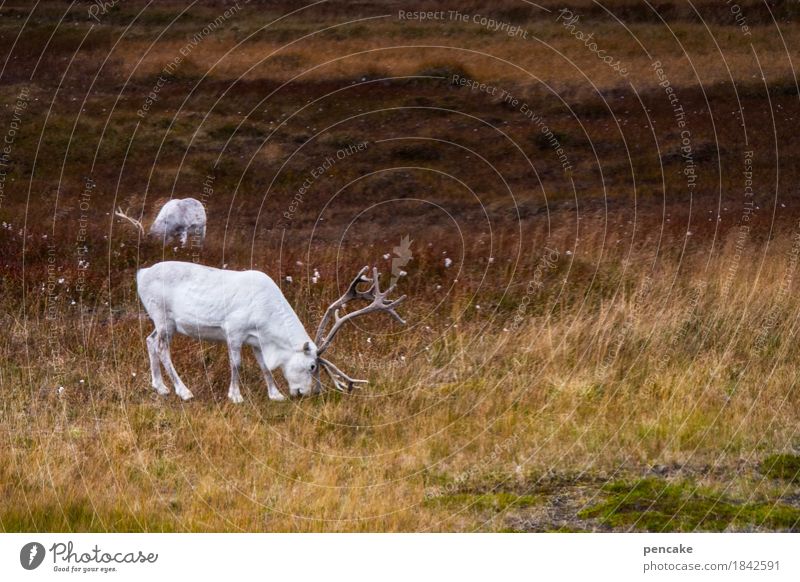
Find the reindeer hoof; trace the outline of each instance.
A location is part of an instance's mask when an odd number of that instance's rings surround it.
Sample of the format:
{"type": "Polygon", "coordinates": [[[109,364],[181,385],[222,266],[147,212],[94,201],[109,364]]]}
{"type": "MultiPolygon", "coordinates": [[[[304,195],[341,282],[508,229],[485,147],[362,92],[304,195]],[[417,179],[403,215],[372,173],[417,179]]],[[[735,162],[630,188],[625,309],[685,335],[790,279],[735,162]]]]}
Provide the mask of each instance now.
{"type": "Polygon", "coordinates": [[[182,391],[178,393],[179,397],[183,399],[185,401],[187,401],[193,398],[193,394],[190,390],[186,389],[185,391],[182,391]]]}
{"type": "Polygon", "coordinates": [[[241,394],[237,394],[233,395],[229,394],[229,398],[231,402],[235,404],[239,404],[243,402],[245,400],[244,399],[241,394]]]}
{"type": "Polygon", "coordinates": [[[159,386],[154,386],[154,387],[156,391],[159,395],[164,396],[169,395],[170,391],[165,385],[161,385],[159,386]]]}
{"type": "Polygon", "coordinates": [[[279,392],[275,392],[277,393],[270,393],[269,395],[269,399],[273,401],[280,402],[285,401],[286,397],[281,393],[279,392]]]}

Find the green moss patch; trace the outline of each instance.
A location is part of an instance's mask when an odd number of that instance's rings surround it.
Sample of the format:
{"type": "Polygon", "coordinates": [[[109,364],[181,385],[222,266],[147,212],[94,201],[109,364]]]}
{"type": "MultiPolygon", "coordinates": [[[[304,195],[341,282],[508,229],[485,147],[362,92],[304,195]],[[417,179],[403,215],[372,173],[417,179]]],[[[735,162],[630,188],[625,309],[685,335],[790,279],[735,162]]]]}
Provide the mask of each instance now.
{"type": "Polygon", "coordinates": [[[96,511],[88,499],[78,499],[62,504],[46,504],[33,506],[27,509],[18,505],[1,513],[0,521],[5,532],[34,532],[38,531],[59,532],[173,532],[179,530],[170,515],[164,516],[133,511],[126,508],[116,508],[98,507],[96,511]]]}
{"type": "Polygon", "coordinates": [[[596,519],[604,524],[615,528],[654,531],[723,531],[732,526],[741,527],[758,527],[770,530],[800,531],[800,509],[778,503],[762,502],[742,503],[712,490],[699,487],[690,482],[671,483],[659,478],[647,478],[633,482],[616,482],[605,485],[603,489],[608,495],[607,499],[599,504],[581,511],[578,515],[583,519],[596,519]]]}
{"type": "Polygon", "coordinates": [[[785,480],[794,483],[800,483],[800,455],[787,453],[771,455],[764,459],[759,467],[760,472],[766,476],[777,479],[785,480]]]}

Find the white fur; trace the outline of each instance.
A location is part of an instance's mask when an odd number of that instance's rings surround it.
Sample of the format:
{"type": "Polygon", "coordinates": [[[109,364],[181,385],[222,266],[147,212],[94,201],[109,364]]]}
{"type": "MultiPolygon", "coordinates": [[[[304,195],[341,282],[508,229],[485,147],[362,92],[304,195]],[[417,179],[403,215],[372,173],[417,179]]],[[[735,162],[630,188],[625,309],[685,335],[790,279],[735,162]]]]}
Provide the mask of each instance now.
{"type": "Polygon", "coordinates": [[[139,296],[156,329],[147,339],[153,386],[161,395],[170,393],[161,376],[160,363],[164,366],[179,396],[187,401],[193,395],[179,377],[171,361],[169,346],[175,332],[199,339],[224,342],[228,345],[231,370],[231,380],[228,396],[234,402],[242,402],[239,384],[242,345],[251,346],[267,383],[269,396],[272,400],[284,400],[270,371],[281,367],[292,396],[310,394],[317,358],[317,348],[281,291],[270,277],[259,271],[234,271],[218,269],[186,262],[166,261],[137,271],[137,287],[139,296]]]}
{"type": "Polygon", "coordinates": [[[159,237],[166,242],[174,238],[178,239],[182,247],[186,246],[189,236],[195,237],[201,245],[204,240],[206,229],[206,213],[201,202],[193,198],[173,199],[164,204],[149,230],[150,235],[159,237]]]}

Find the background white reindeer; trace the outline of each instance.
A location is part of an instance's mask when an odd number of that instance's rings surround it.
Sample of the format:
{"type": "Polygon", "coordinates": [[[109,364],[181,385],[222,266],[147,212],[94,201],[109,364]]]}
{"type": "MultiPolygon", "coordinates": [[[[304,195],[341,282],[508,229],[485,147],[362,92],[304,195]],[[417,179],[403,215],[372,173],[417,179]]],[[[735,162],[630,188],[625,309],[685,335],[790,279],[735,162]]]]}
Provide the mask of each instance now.
{"type": "MultiPolygon", "coordinates": [[[[172,199],[163,205],[149,230],[149,235],[158,237],[166,243],[173,239],[178,239],[180,246],[185,248],[191,235],[200,245],[204,241],[206,230],[206,212],[201,202],[193,198],[184,199],[172,199]]],[[[115,211],[115,215],[128,221],[138,228],[144,237],[145,229],[141,222],[133,218],[119,208],[115,211]]]]}
{"type": "Polygon", "coordinates": [[[146,338],[153,386],[161,395],[170,393],[162,378],[160,365],[164,366],[179,396],[185,400],[192,398],[192,394],[177,374],[170,357],[170,341],[176,332],[198,339],[226,342],[229,350],[231,379],[228,396],[235,403],[242,402],[239,378],[242,345],[250,345],[266,381],[271,400],[284,400],[271,372],[280,367],[288,383],[291,397],[321,391],[320,369],[324,369],[338,390],[352,390],[353,384],[367,381],[353,379],[322,357],[337,333],[347,321],[374,311],[385,311],[401,323],[405,323],[394,309],[406,298],[386,300],[395,287],[391,286],[384,292],[380,292],[378,271],[374,268],[371,280],[365,276],[369,268],[364,267],[353,280],[345,293],[326,310],[313,342],[279,288],[270,277],[259,271],[230,271],[184,262],[166,261],[137,272],[137,289],[140,298],[156,329],[146,338]],[[355,300],[366,300],[370,302],[367,306],[342,316],[338,312],[347,302],[355,300]],[[363,283],[371,283],[363,292],[357,288],[363,283]]]}

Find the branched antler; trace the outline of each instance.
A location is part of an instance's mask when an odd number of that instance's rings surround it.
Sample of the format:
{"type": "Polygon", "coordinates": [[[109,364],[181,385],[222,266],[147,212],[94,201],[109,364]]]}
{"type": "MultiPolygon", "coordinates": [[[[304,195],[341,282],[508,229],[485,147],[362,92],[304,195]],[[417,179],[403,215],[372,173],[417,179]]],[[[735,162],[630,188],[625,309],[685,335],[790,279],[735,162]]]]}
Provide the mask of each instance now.
{"type": "Polygon", "coordinates": [[[351,392],[353,388],[354,384],[362,383],[366,384],[368,381],[353,378],[343,372],[331,362],[323,358],[318,358],[319,365],[327,374],[333,383],[335,389],[342,392],[351,392]]]}
{"type": "Polygon", "coordinates": [[[368,382],[352,378],[343,372],[329,361],[320,356],[329,348],[335,336],[346,322],[369,313],[381,311],[386,312],[402,324],[406,323],[395,310],[406,298],[406,294],[394,300],[387,299],[388,295],[395,289],[395,285],[391,285],[386,291],[380,292],[379,275],[377,268],[373,268],[371,279],[365,276],[369,268],[364,266],[350,284],[346,292],[327,308],[318,328],[315,341],[320,368],[324,369],[333,382],[336,389],[340,391],[351,391],[354,384],[368,382]],[[339,311],[346,303],[356,299],[370,301],[369,305],[340,317],[339,311]],[[367,290],[361,291],[357,288],[363,283],[371,283],[367,290]],[[326,333],[332,317],[334,323],[326,333]]]}
{"type": "Polygon", "coordinates": [[[378,269],[374,268],[370,287],[365,291],[358,291],[358,284],[370,282],[364,275],[369,268],[365,266],[351,283],[347,291],[339,299],[329,306],[325,313],[318,329],[315,341],[318,355],[325,352],[340,329],[346,322],[369,313],[379,311],[386,311],[402,324],[406,323],[394,309],[406,299],[405,295],[393,300],[386,300],[387,296],[394,290],[395,285],[391,285],[386,291],[380,292],[378,269]],[[339,315],[339,309],[352,299],[363,299],[372,302],[367,306],[342,316],[339,315]],[[334,322],[327,334],[324,333],[331,317],[333,313],[334,322]]]}
{"type": "Polygon", "coordinates": [[[319,351],[320,342],[322,341],[324,332],[328,325],[331,317],[335,311],[343,306],[349,301],[358,298],[368,299],[368,297],[361,295],[357,288],[360,283],[370,282],[364,275],[368,271],[368,266],[364,266],[350,284],[347,291],[337,300],[328,307],[319,324],[315,339],[319,351]]]}
{"type": "Polygon", "coordinates": [[[122,207],[118,207],[114,214],[117,216],[126,220],[132,224],[137,227],[143,236],[145,235],[145,229],[141,222],[133,218],[127,214],[127,211],[123,212],[121,208],[122,207]]]}

